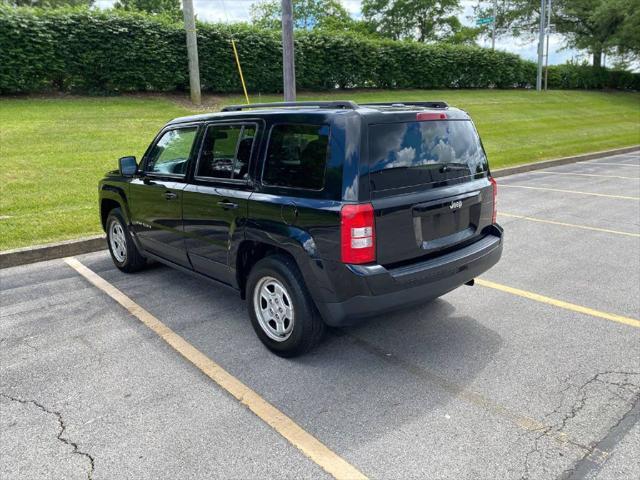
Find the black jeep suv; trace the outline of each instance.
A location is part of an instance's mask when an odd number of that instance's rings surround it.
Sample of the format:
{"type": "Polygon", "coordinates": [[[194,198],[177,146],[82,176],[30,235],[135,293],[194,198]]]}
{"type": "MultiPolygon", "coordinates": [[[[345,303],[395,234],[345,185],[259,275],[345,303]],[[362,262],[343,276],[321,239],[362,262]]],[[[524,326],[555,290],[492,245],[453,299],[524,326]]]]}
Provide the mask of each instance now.
{"type": "Polygon", "coordinates": [[[259,104],[227,107],[219,113],[178,118],[168,123],[154,139],[138,166],[135,157],[121,157],[118,170],[108,174],[99,184],[101,218],[114,264],[122,271],[135,272],[152,259],[230,286],[247,299],[251,321],[260,340],[274,352],[285,357],[303,353],[319,341],[326,325],[337,326],[394,309],[428,301],[469,282],[495,264],[501,256],[503,231],[496,223],[496,184],[489,171],[486,155],[473,123],[467,114],[442,102],[415,102],[358,105],[350,101],[259,104]]]}

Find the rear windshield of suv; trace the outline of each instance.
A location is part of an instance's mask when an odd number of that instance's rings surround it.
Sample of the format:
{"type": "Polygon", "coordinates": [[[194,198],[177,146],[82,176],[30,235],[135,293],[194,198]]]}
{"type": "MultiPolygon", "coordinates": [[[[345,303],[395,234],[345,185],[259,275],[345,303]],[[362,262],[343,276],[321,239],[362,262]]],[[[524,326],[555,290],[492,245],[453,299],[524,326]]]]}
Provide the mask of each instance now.
{"type": "Polygon", "coordinates": [[[374,191],[378,191],[423,185],[427,186],[440,183],[455,183],[470,178],[479,178],[486,175],[488,164],[473,124],[467,120],[444,120],[370,125],[369,137],[370,177],[374,191]]]}

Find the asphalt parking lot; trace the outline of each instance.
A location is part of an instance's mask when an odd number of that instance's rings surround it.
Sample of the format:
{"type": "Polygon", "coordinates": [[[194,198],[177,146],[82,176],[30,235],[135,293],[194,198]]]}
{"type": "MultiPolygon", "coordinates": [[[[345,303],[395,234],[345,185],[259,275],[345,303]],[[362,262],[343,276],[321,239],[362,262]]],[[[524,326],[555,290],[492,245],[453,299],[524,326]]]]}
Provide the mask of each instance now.
{"type": "Polygon", "coordinates": [[[160,322],[160,330],[153,331],[62,259],[0,271],[0,478],[238,478],[332,478],[326,467],[338,458],[368,478],[640,479],[640,154],[634,153],[499,178],[499,221],[507,231],[503,260],[473,287],[463,287],[425,306],[374,319],[359,326],[332,331],[321,346],[308,355],[292,360],[277,358],[261,345],[250,326],[243,300],[225,290],[160,265],[131,276],[118,272],[105,251],[76,258],[160,322]],[[335,455],[308,457],[306,437],[280,435],[273,412],[258,416],[249,408],[254,394],[237,399],[158,335],[165,326],[264,400],[335,455]]]}

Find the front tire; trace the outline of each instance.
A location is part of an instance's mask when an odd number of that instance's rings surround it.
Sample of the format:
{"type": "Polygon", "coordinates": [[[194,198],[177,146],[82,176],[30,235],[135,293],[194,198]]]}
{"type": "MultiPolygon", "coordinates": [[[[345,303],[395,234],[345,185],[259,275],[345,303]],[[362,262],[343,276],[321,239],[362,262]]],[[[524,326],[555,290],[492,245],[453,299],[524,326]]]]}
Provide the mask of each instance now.
{"type": "Polygon", "coordinates": [[[325,326],[308,292],[298,267],[292,259],[283,255],[273,255],[258,261],[251,271],[247,283],[247,298],[251,323],[257,335],[264,345],[276,354],[283,357],[294,357],[307,352],[320,342],[325,330],[325,326]]]}
{"type": "Polygon", "coordinates": [[[107,242],[112,259],[117,268],[126,273],[132,273],[140,270],[144,268],[146,264],[146,260],[141,254],[135,244],[120,209],[116,208],[109,212],[106,223],[107,242]]]}

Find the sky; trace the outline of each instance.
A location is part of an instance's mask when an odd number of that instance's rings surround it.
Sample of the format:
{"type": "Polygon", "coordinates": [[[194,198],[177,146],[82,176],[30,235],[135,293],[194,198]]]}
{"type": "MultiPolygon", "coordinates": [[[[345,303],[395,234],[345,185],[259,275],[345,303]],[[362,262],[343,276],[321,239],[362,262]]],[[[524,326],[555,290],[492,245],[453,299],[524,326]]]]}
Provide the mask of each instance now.
{"type": "MultiPolygon", "coordinates": [[[[251,5],[261,0],[194,0],[195,13],[200,20],[215,22],[238,22],[250,20],[250,9],[251,5]]],[[[537,39],[518,39],[510,37],[496,38],[496,49],[511,52],[530,60],[537,61],[537,39]]],[[[589,58],[575,50],[563,48],[563,40],[561,36],[552,34],[549,49],[549,64],[560,64],[572,59],[581,61],[589,58]]],[[[475,0],[461,0],[462,7],[459,17],[463,24],[473,25],[475,21],[472,8],[478,2],[475,0]]],[[[353,18],[361,17],[361,0],[341,0],[342,4],[353,18]]],[[[116,0],[97,0],[96,5],[101,8],[109,8],[116,0]]],[[[478,42],[483,46],[490,46],[490,39],[485,39],[478,42]]]]}

